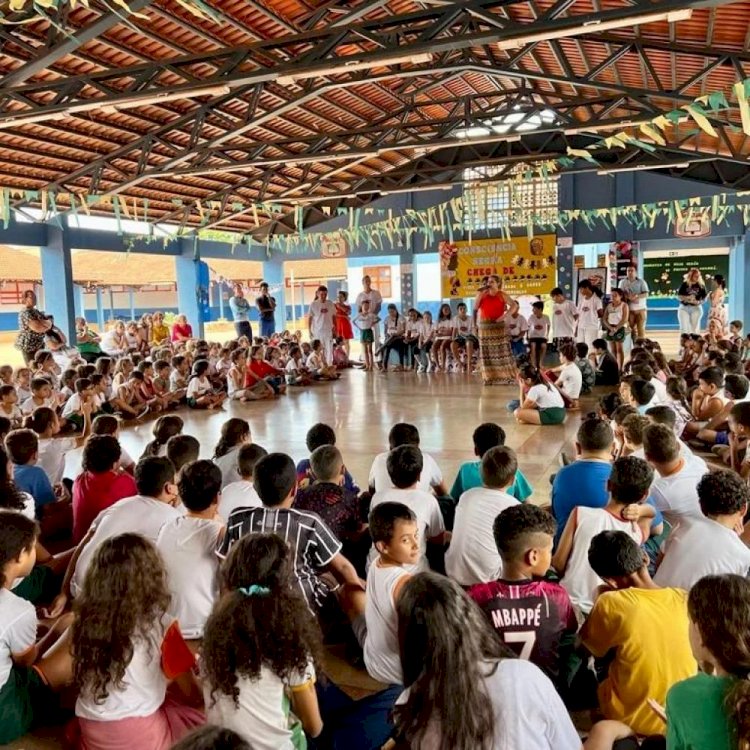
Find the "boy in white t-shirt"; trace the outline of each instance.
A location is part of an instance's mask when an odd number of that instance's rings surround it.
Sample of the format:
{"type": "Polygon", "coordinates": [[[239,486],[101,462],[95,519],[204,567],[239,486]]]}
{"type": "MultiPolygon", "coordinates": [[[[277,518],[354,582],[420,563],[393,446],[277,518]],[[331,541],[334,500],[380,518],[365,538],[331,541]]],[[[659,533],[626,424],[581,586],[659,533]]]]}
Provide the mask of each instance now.
{"type": "Polygon", "coordinates": [[[224,530],[224,525],[217,511],[222,480],[221,470],[210,460],[198,460],[185,466],[181,471],[178,486],[181,502],[188,512],[162,525],[156,544],[164,563],[172,596],[170,612],[178,622],[183,635],[187,639],[202,639],[205,624],[219,595],[219,561],[214,551],[224,530]]]}
{"type": "Polygon", "coordinates": [[[573,410],[579,410],[579,399],[583,383],[582,373],[576,362],[577,358],[577,350],[574,344],[565,343],[560,349],[561,366],[550,371],[558,374],[553,384],[562,395],[566,408],[573,410]]]}
{"type": "Polygon", "coordinates": [[[645,460],[630,456],[614,461],[608,485],[611,497],[604,508],[577,506],[569,516],[551,563],[562,578],[560,583],[567,590],[572,602],[586,614],[590,611],[596,596],[596,589],[604,583],[595,573],[588,561],[588,553],[591,541],[599,533],[605,531],[624,531],[641,546],[648,539],[655,512],[653,507],[644,503],[648,496],[654,473],[645,460]]]}
{"type": "Polygon", "coordinates": [[[12,385],[0,385],[0,416],[4,416],[11,421],[11,428],[21,428],[23,421],[23,415],[18,404],[18,398],[16,388],[12,385]]]}
{"type": "Polygon", "coordinates": [[[558,350],[565,344],[573,344],[579,314],[576,305],[570,300],[566,298],[562,288],[556,287],[551,292],[551,296],[553,300],[552,330],[553,340],[558,350]]]}
{"type": "Polygon", "coordinates": [[[532,304],[532,315],[528,319],[528,341],[530,349],[529,356],[531,364],[536,368],[540,368],[545,356],[550,328],[550,319],[544,312],[544,302],[537,301],[532,304]]]}
{"type": "Polygon", "coordinates": [[[704,475],[697,487],[700,506],[704,518],[687,518],[667,539],[663,558],[654,577],[654,582],[659,586],[680,588],[689,591],[696,582],[705,576],[731,574],[747,577],[750,567],[750,550],[742,538],[744,519],[750,503],[750,489],[747,484],[737,473],[726,470],[717,470],[704,475]]]}
{"type": "Polygon", "coordinates": [[[507,508],[520,502],[507,492],[514,481],[518,466],[515,451],[503,446],[497,446],[487,451],[482,457],[480,470],[483,486],[470,489],[462,493],[456,509],[450,547],[445,554],[445,567],[447,575],[464,587],[496,580],[502,576],[502,562],[494,539],[493,526],[496,517],[507,508]]]}
{"type": "Polygon", "coordinates": [[[244,507],[262,507],[262,502],[253,484],[253,476],[255,467],[259,460],[267,455],[267,451],[259,445],[250,443],[241,446],[237,453],[237,471],[240,477],[239,481],[235,481],[228,484],[223,488],[219,502],[218,511],[219,515],[226,521],[234,510],[244,507]]]}
{"type": "Polygon", "coordinates": [[[579,297],[577,329],[577,342],[586,344],[592,350],[593,342],[599,337],[600,321],[603,309],[602,301],[594,290],[589,280],[585,279],[578,284],[579,297]]]}
{"type": "MultiPolygon", "coordinates": [[[[427,557],[427,541],[443,546],[451,536],[445,529],[445,524],[437,499],[431,494],[419,489],[419,482],[423,469],[422,454],[418,447],[411,445],[402,445],[389,452],[387,460],[387,469],[394,488],[378,492],[372,497],[371,510],[381,503],[388,502],[401,502],[414,512],[418,523],[421,553],[419,561],[413,568],[412,572],[428,570],[430,566],[427,557]]],[[[377,558],[377,552],[373,546],[369,557],[371,564],[377,558]]]]}
{"type": "Polygon", "coordinates": [[[353,629],[363,650],[365,666],[371,677],[385,684],[403,684],[398,638],[398,620],[395,607],[403,586],[411,577],[409,569],[418,563],[420,556],[419,532],[416,515],[406,505],[396,502],[384,502],[373,508],[369,517],[369,530],[378,556],[370,567],[367,579],[365,614],[353,622],[353,629]]]}
{"type": "Polygon", "coordinates": [[[511,305],[509,311],[502,317],[506,327],[506,331],[510,338],[511,344],[511,350],[515,358],[526,354],[526,348],[524,340],[529,327],[528,322],[520,313],[520,305],[514,300],[511,305]]]}

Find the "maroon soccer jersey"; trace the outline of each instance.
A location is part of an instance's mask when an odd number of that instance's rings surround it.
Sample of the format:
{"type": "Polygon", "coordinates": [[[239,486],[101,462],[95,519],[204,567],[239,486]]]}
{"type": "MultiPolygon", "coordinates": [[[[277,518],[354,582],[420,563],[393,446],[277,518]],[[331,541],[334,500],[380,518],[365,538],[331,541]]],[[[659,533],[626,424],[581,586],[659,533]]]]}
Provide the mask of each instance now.
{"type": "Polygon", "coordinates": [[[480,606],[503,641],[523,659],[529,660],[541,668],[556,683],[561,675],[561,645],[564,640],[571,641],[577,630],[577,620],[567,592],[560,584],[542,580],[511,582],[501,580],[483,584],[477,584],[471,587],[468,593],[480,606]]]}

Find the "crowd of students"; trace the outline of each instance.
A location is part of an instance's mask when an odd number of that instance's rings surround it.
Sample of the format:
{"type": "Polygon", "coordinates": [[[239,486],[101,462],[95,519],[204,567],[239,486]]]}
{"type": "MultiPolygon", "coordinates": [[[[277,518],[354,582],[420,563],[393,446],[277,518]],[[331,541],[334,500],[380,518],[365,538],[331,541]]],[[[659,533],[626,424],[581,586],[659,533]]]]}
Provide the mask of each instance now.
{"type": "MultiPolygon", "coordinates": [[[[639,337],[622,364],[601,338],[577,342],[555,335],[561,366],[544,369],[544,342],[532,335],[519,378],[519,401],[509,405],[520,423],[555,424],[577,409],[576,455],[552,477],[551,508],[540,508],[500,425],[485,422],[473,432],[473,457],[462,464],[450,488],[437,461],[422,449],[416,425],[395,424],[362,489],[348,471],[333,428],[319,422],[307,432],[308,457],[299,462],[254,443],[250,423],[235,416],[224,423],[211,460],[199,460],[200,444],[173,410],[181,405],[216,410],[228,399],[276,398],[289,387],[337,377],[317,339],[306,346],[290,334],[220,346],[192,339],[81,364],[60,365],[60,352],[39,351],[30,367],[0,369],[0,743],[11,742],[39,723],[64,725],[66,742],[92,750],[247,747],[257,749],[387,747],[515,750],[744,748],[750,745],[750,551],[744,526],[750,501],[750,382],[745,373],[741,321],[732,322],[730,335],[683,336],[679,356],[668,362],[656,342],[639,337]],[[381,692],[353,701],[325,675],[323,641],[346,643],[348,657],[383,685],[381,692]],[[158,415],[138,462],[125,452],[118,439],[122,419],[158,415]],[[66,454],[83,445],[81,473],[66,477],[66,454]],[[581,395],[603,385],[594,413],[583,413],[581,395]],[[569,712],[592,711],[594,726],[576,729],[569,712]]],[[[445,367],[449,356],[470,367],[470,333],[457,343],[455,322],[429,351],[445,367]]]]}

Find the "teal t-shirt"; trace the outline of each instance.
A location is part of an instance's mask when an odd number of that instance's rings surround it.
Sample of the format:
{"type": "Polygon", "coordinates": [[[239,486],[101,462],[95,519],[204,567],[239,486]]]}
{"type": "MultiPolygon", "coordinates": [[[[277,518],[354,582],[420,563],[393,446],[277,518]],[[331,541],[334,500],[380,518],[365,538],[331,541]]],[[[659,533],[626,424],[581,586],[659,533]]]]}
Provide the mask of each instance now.
{"type": "Polygon", "coordinates": [[[667,728],[667,750],[736,750],[737,742],[734,738],[734,729],[724,705],[725,696],[730,687],[731,678],[723,677],[714,677],[700,672],[693,677],[675,684],[668,692],[666,700],[667,728]]]}
{"type": "MultiPolygon", "coordinates": [[[[483,486],[480,471],[480,461],[470,461],[461,465],[451,490],[450,494],[457,502],[462,493],[469,489],[483,486]]],[[[515,475],[514,482],[507,491],[510,495],[523,502],[531,496],[532,492],[532,488],[521,471],[517,470],[515,475]]]]}

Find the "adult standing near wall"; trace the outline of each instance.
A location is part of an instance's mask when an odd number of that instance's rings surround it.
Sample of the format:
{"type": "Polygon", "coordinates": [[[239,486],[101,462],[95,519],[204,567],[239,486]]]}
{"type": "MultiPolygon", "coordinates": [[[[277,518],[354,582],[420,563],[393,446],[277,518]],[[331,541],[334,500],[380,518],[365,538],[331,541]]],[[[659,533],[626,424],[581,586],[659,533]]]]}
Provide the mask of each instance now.
{"type": "Polygon", "coordinates": [[[628,304],[629,312],[628,321],[632,340],[634,341],[639,338],[645,338],[645,329],[647,317],[647,298],[650,290],[647,283],[637,276],[638,269],[636,264],[632,263],[627,266],[625,279],[620,281],[619,287],[625,294],[625,299],[628,304]]]}
{"type": "Polygon", "coordinates": [[[714,279],[715,287],[709,296],[710,304],[707,326],[710,332],[712,319],[718,322],[721,328],[721,336],[727,335],[728,330],[728,316],[727,309],[725,305],[726,287],[726,282],[722,274],[715,274],[714,279]]]}
{"type": "Polygon", "coordinates": [[[678,298],[680,302],[678,310],[678,319],[680,327],[680,333],[700,333],[703,313],[703,303],[707,296],[706,286],[699,268],[691,268],[685,276],[684,280],[678,291],[678,298]]]}
{"type": "Polygon", "coordinates": [[[22,296],[23,308],[19,314],[19,333],[16,339],[15,345],[21,352],[27,365],[33,361],[35,353],[44,348],[44,334],[53,327],[53,321],[36,307],[37,299],[35,292],[27,289],[22,296]]]}
{"type": "Polygon", "coordinates": [[[264,338],[269,338],[274,335],[276,300],[269,293],[269,286],[267,282],[260,283],[260,294],[256,299],[256,306],[259,312],[260,324],[260,335],[264,338]]]}
{"type": "MultiPolygon", "coordinates": [[[[362,303],[368,300],[370,304],[368,312],[380,318],[380,314],[383,300],[382,296],[378,290],[372,287],[370,275],[365,275],[362,281],[363,287],[363,291],[358,294],[355,302],[358,314],[362,314],[362,303]]],[[[380,328],[379,323],[373,326],[374,343],[377,345],[379,341],[379,336],[380,328]]]]}
{"type": "Polygon", "coordinates": [[[478,312],[479,358],[483,385],[504,384],[516,383],[517,370],[510,343],[510,338],[503,317],[512,304],[514,300],[501,289],[502,283],[499,276],[493,275],[489,277],[487,286],[480,289],[475,299],[475,308],[478,312]]]}
{"type": "Polygon", "coordinates": [[[321,342],[325,353],[327,366],[332,364],[333,340],[335,333],[335,325],[336,309],[334,303],[327,298],[328,290],[326,286],[319,286],[316,292],[316,298],[310,305],[308,316],[308,326],[311,341],[318,338],[321,342]]]}
{"type": "Polygon", "coordinates": [[[252,344],[252,328],[249,319],[249,315],[251,307],[244,295],[243,286],[236,282],[233,287],[233,295],[229,300],[229,306],[232,313],[237,337],[245,335],[252,344]]]}

